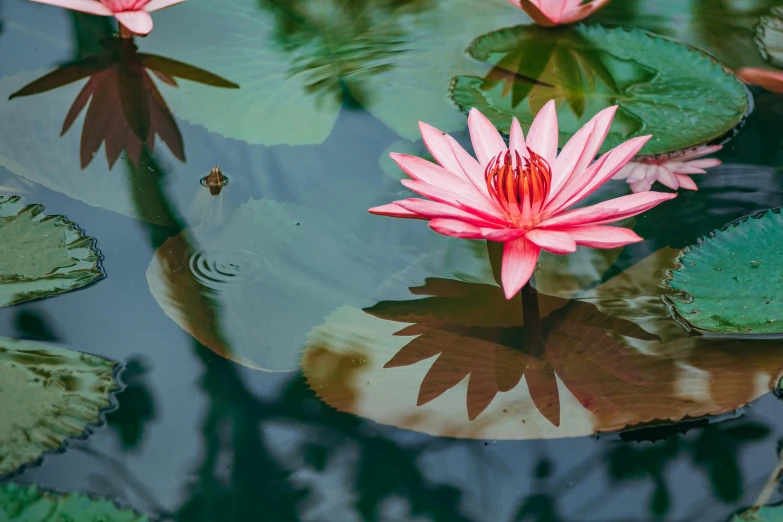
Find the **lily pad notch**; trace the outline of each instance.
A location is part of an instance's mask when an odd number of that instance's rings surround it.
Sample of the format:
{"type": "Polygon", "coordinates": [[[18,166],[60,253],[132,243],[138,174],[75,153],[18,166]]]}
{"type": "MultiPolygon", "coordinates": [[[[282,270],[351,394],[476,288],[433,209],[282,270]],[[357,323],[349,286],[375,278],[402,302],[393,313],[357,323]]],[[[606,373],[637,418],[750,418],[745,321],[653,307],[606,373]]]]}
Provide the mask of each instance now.
{"type": "Polygon", "coordinates": [[[705,336],[771,338],[783,338],[783,300],[779,292],[783,285],[783,215],[780,208],[741,218],[704,238],[681,252],[677,259],[677,268],[668,273],[663,283],[678,293],[663,297],[669,311],[682,326],[705,336]]]}
{"type": "Polygon", "coordinates": [[[661,155],[727,139],[735,134],[753,108],[752,94],[730,69],[703,51],[642,30],[623,27],[608,28],[597,24],[575,26],[553,32],[530,26],[518,26],[489,33],[474,40],[467,49],[468,55],[493,67],[484,77],[456,76],[451,80],[449,96],[458,109],[465,113],[475,106],[491,119],[499,130],[508,134],[513,116],[517,117],[526,132],[543,102],[551,98],[558,100],[561,146],[591,117],[608,106],[619,105],[617,116],[601,151],[605,151],[630,138],[650,134],[654,136],[641,151],[642,156],[661,155]]]}

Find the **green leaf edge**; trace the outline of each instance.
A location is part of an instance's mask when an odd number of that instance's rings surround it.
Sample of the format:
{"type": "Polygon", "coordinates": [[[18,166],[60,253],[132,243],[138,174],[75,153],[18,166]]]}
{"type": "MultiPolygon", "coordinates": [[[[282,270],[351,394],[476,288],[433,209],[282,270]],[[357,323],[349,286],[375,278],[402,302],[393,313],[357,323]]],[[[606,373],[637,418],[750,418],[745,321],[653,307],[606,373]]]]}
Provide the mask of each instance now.
{"type": "Polygon", "coordinates": [[[69,444],[75,441],[85,441],[89,439],[93,429],[103,427],[106,423],[106,415],[118,409],[119,405],[116,395],[125,390],[127,386],[122,380],[120,376],[125,367],[123,363],[105,356],[66,348],[50,343],[35,341],[35,343],[42,345],[49,345],[61,350],[65,350],[103,359],[113,364],[112,371],[112,378],[114,382],[114,387],[108,391],[109,405],[98,410],[98,420],[90,423],[85,424],[81,432],[65,438],[59,446],[42,452],[36,459],[24,463],[14,470],[4,474],[0,473],[0,489],[4,486],[3,482],[23,473],[27,470],[41,465],[43,461],[48,455],[64,453],[69,449],[69,444]]]}
{"type": "MultiPolygon", "coordinates": [[[[700,48],[642,29],[619,25],[592,23],[581,23],[576,27],[592,27],[599,26],[608,30],[623,30],[627,32],[640,32],[651,38],[666,41],[678,45],[698,54],[707,59],[713,64],[721,68],[725,74],[734,78],[745,91],[747,103],[745,111],[735,126],[723,133],[709,140],[679,149],[657,153],[637,154],[633,159],[659,159],[674,156],[684,151],[703,146],[714,144],[724,144],[739,134],[745,126],[750,115],[755,110],[755,101],[751,90],[738,76],[734,71],[716,57],[700,48]]],[[[467,114],[470,109],[465,107],[454,100],[453,92],[458,76],[454,76],[449,82],[448,91],[448,98],[461,114],[467,114]]],[[[472,51],[482,35],[473,40],[465,50],[465,53],[475,60],[481,60],[472,51]]],[[[498,129],[502,136],[508,139],[508,134],[498,129]]]]}
{"type": "MultiPolygon", "coordinates": [[[[681,269],[686,268],[682,261],[695,249],[701,249],[705,242],[713,239],[719,234],[734,228],[751,219],[761,219],[771,213],[783,214],[783,207],[778,207],[757,212],[744,216],[725,225],[697,239],[696,244],[688,246],[681,251],[674,260],[675,268],[666,270],[660,284],[665,288],[672,291],[672,293],[662,295],[661,298],[668,313],[675,321],[689,333],[695,333],[707,338],[736,339],[783,339],[783,333],[777,334],[726,332],[717,332],[696,327],[681,315],[676,307],[677,303],[692,303],[696,298],[687,291],[674,289],[670,284],[681,269]]],[[[779,381],[783,378],[783,374],[781,374],[779,381]]]]}
{"type": "MultiPolygon", "coordinates": [[[[55,220],[55,227],[66,227],[67,231],[72,232],[75,236],[71,242],[65,245],[65,250],[70,256],[73,248],[87,248],[89,253],[84,259],[72,256],[76,259],[81,259],[85,261],[93,261],[97,272],[94,276],[85,277],[86,282],[75,288],[65,289],[59,289],[39,295],[35,293],[19,294],[18,300],[3,306],[12,306],[28,302],[47,298],[88,288],[106,278],[106,273],[103,267],[103,262],[105,258],[102,253],[97,247],[97,239],[87,234],[77,223],[70,220],[67,216],[60,214],[45,214],[45,205],[39,203],[27,204],[21,203],[23,197],[19,195],[0,196],[0,204],[18,204],[20,207],[16,215],[29,211],[34,213],[34,217],[45,216],[39,220],[55,220]],[[80,242],[87,243],[86,245],[79,244],[80,242]]],[[[6,216],[1,217],[12,217],[10,213],[6,216]]],[[[34,280],[29,278],[24,279],[34,280]]]]}

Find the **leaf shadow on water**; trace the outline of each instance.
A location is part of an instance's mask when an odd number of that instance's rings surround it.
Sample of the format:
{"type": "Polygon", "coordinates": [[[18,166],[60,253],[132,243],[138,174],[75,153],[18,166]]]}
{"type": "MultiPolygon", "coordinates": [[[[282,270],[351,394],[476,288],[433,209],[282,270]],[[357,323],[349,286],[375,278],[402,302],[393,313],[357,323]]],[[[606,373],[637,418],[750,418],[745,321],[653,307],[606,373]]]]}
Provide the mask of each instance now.
{"type": "Polygon", "coordinates": [[[153,75],[166,84],[177,88],[177,77],[215,87],[235,89],[239,86],[221,77],[194,66],[158,55],[139,53],[134,40],[116,37],[108,19],[73,13],[73,19],[77,35],[77,55],[84,55],[35,80],[11,95],[11,99],[44,93],[87,78],[87,81],[74,101],[62,125],[61,135],[67,132],[87,106],[81,137],[80,158],[82,170],[88,166],[104,143],[109,169],[113,166],[124,149],[135,165],[139,165],[143,144],[153,151],[156,134],[179,160],[185,161],[184,143],[177,124],[153,79],[153,75]],[[100,49],[96,48],[95,41],[88,40],[88,35],[97,39],[100,49]]]}

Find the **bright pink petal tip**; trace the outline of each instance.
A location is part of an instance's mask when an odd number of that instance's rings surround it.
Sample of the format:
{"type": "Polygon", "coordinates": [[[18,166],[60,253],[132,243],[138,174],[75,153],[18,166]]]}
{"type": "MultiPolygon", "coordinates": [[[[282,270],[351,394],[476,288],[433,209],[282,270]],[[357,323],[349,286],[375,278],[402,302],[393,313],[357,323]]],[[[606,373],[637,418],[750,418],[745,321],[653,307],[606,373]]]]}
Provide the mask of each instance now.
{"type": "Polygon", "coordinates": [[[153,22],[150,14],[146,11],[126,11],[114,13],[115,18],[132,33],[143,36],[149,34],[153,27],[153,22]]]}

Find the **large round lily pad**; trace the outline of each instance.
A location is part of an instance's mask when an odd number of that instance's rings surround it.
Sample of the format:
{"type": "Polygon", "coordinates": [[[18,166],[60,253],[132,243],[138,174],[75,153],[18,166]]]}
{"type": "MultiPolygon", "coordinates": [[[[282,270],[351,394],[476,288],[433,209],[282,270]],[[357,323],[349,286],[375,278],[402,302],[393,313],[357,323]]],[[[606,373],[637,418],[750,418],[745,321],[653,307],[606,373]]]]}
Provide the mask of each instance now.
{"type": "Polygon", "coordinates": [[[366,303],[371,290],[383,280],[378,271],[389,260],[352,237],[346,226],[334,223],[325,216],[295,205],[267,200],[252,200],[239,207],[223,226],[199,225],[167,240],[157,251],[147,271],[147,278],[151,292],[166,314],[203,344],[219,354],[249,367],[272,371],[288,371],[296,368],[307,332],[339,305],[366,303]]]}
{"type": "Polygon", "coordinates": [[[650,277],[674,266],[674,253],[668,248],[584,294],[586,301],[571,301],[539,294],[545,349],[534,351],[526,341],[520,302],[506,301],[499,286],[446,279],[429,279],[424,286],[412,288],[409,300],[383,302],[364,310],[344,306],[331,314],[324,324],[311,331],[302,360],[303,374],[316,394],[332,407],[383,423],[436,435],[468,438],[515,439],[573,437],[655,423],[727,413],[774,389],[783,368],[779,343],[763,340],[750,342],[739,354],[733,341],[690,337],[668,317],[660,295],[666,291],[650,277]],[[644,318],[644,330],[633,323],[644,318]]]}
{"type": "Polygon", "coordinates": [[[540,108],[550,99],[557,100],[561,145],[599,111],[609,106],[620,105],[602,150],[607,150],[630,138],[650,134],[654,136],[642,150],[643,154],[658,154],[695,146],[721,137],[738,125],[749,110],[748,94],[742,83],[726,68],[701,52],[641,30],[581,25],[552,32],[532,25],[499,30],[477,38],[468,49],[469,55],[492,66],[484,76],[457,76],[452,82],[450,94],[456,105],[464,112],[476,106],[501,130],[508,133],[513,116],[528,128],[540,108]]]}
{"type": "Polygon", "coordinates": [[[673,271],[668,285],[685,295],[671,297],[670,301],[680,317],[698,330],[720,334],[783,334],[783,302],[780,298],[780,290],[783,285],[783,217],[779,211],[770,211],[759,217],[750,217],[717,232],[684,251],[679,258],[680,267],[673,271]]]}
{"type": "Polygon", "coordinates": [[[92,498],[80,493],[74,493],[62,494],[43,490],[34,485],[26,486],[10,483],[0,486],[0,519],[9,522],[53,522],[57,521],[80,522],[146,522],[150,519],[145,515],[140,515],[129,509],[121,509],[109,500],[92,498]]]}
{"type": "Polygon", "coordinates": [[[84,434],[87,426],[101,422],[101,411],[111,406],[110,393],[117,387],[114,377],[115,362],[103,358],[42,343],[7,339],[0,339],[0,419],[0,476],[10,473],[25,464],[37,460],[44,452],[60,448],[66,439],[84,434]]]}
{"type": "Polygon", "coordinates": [[[3,246],[3,254],[0,258],[0,307],[51,296],[82,288],[99,280],[104,277],[100,264],[101,255],[94,247],[92,238],[85,236],[79,227],[60,215],[46,216],[42,205],[25,205],[19,196],[0,196],[0,242],[3,246]]]}

